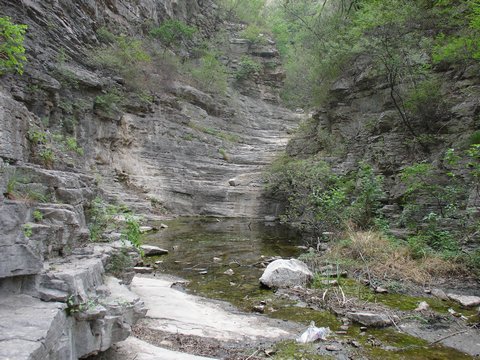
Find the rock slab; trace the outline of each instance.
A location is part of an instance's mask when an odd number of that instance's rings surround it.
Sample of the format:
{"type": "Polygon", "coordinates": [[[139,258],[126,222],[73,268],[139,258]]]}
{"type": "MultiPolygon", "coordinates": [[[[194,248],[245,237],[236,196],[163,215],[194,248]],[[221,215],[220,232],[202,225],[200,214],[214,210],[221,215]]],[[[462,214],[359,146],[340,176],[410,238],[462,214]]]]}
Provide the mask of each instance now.
{"type": "Polygon", "coordinates": [[[152,256],[163,255],[168,254],[169,251],[165,249],[160,248],[155,246],[147,245],[141,245],[141,249],[144,253],[145,256],[152,256]]]}
{"type": "Polygon", "coordinates": [[[449,293],[448,295],[447,293],[448,298],[459,303],[460,304],[465,307],[473,307],[479,305],[480,305],[480,297],[474,296],[470,296],[453,294],[449,293]]]}
{"type": "Polygon", "coordinates": [[[270,288],[285,288],[297,286],[305,286],[313,279],[313,273],[308,268],[306,264],[299,260],[295,259],[288,260],[280,259],[274,261],[268,265],[260,279],[260,283],[270,288]]]}
{"type": "Polygon", "coordinates": [[[366,312],[348,312],[347,315],[348,318],[365,326],[374,327],[384,327],[388,326],[392,324],[392,320],[385,314],[381,314],[366,312]]]}

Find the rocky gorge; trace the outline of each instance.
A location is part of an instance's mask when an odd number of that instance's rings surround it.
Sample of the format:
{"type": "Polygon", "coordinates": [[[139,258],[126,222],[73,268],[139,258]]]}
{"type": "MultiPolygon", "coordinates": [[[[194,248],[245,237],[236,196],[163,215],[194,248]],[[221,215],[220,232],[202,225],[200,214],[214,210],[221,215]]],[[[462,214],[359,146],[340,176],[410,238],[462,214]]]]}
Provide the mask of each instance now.
{"type": "MultiPolygon", "coordinates": [[[[382,200],[384,215],[400,220],[400,203],[405,190],[399,179],[402,168],[421,157],[418,143],[406,141],[405,131],[397,124],[387,85],[369,69],[368,60],[362,58],[330,88],[330,102],[312,115],[286,109],[279,94],[286,77],[275,41],[267,35],[259,42],[244,38],[246,24],[220,18],[218,5],[213,0],[54,0],[41,2],[28,0],[0,0],[1,15],[28,26],[25,38],[27,61],[22,74],[7,73],[0,76],[0,249],[0,357],[6,359],[71,359],[95,357],[99,359],[200,359],[198,348],[214,349],[203,356],[250,359],[275,356],[274,344],[297,337],[306,327],[295,322],[301,317],[270,319],[264,315],[243,313],[229,304],[186,293],[184,280],[163,274],[188,268],[200,285],[199,277],[215,283],[220,277],[236,296],[249,300],[248,273],[255,277],[254,311],[275,317],[295,301],[311,318],[314,309],[335,331],[363,332],[351,323],[363,323],[359,316],[369,311],[383,312],[375,306],[360,307],[342,326],[321,311],[318,292],[277,291],[282,307],[263,292],[257,299],[259,269],[275,259],[262,256],[273,247],[285,257],[296,256],[303,243],[292,245],[294,236],[282,229],[286,244],[257,242],[257,219],[273,224],[285,210],[285,201],[275,193],[265,191],[265,169],[283,153],[303,159],[323,156],[339,174],[356,170],[362,161],[369,161],[386,177],[388,192],[382,200]],[[202,250],[187,242],[195,235],[182,233],[197,225],[183,224],[173,244],[166,244],[171,225],[166,220],[179,216],[206,216],[211,220],[205,233],[213,239],[219,225],[250,243],[231,242],[224,247],[258,255],[259,259],[230,257],[213,246],[207,260],[195,260],[183,252],[190,248],[200,257],[202,250]],[[152,29],[173,19],[196,28],[196,39],[184,37],[176,46],[163,46],[152,34],[152,29]],[[167,247],[172,260],[148,256],[134,241],[142,231],[145,243],[167,247]],[[151,274],[134,276],[133,265],[143,265],[136,270],[151,274]],[[227,218],[237,218],[239,222],[229,227],[227,218]],[[150,226],[141,230],[138,221],[150,226]]],[[[444,71],[451,81],[443,92],[453,94],[448,113],[428,129],[445,139],[439,146],[430,146],[427,161],[440,164],[444,149],[464,143],[478,126],[478,80],[474,66],[459,71],[444,71]]],[[[478,356],[477,327],[459,324],[458,336],[446,337],[442,329],[423,331],[406,323],[402,331],[478,356]]],[[[314,356],[369,356],[357,352],[357,343],[335,339],[314,356]]],[[[386,311],[382,321],[396,327],[396,316],[414,316],[386,311]]],[[[477,299],[479,290],[461,288],[452,295],[465,294],[477,299]]],[[[468,193],[469,209],[477,206],[474,188],[468,193]]],[[[476,235],[465,240],[465,250],[476,247],[476,235]]],[[[306,268],[302,286],[316,279],[306,268]]],[[[331,309],[340,319],[352,311],[331,309]]],[[[393,229],[401,238],[407,232],[401,225],[393,229]]],[[[278,358],[297,358],[294,351],[278,358]]],[[[478,316],[469,304],[468,317],[478,316]]],[[[441,356],[451,354],[442,347],[441,356]]]]}

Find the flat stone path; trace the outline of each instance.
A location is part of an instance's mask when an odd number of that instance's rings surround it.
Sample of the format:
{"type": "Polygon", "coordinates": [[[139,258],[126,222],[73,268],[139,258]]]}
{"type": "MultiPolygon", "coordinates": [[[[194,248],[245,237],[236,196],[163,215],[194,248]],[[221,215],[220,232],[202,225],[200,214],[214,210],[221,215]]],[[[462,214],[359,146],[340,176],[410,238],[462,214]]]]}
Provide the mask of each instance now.
{"type": "Polygon", "coordinates": [[[262,339],[279,339],[293,337],[289,332],[275,325],[283,322],[258,315],[240,313],[231,306],[225,303],[191,295],[171,287],[174,281],[166,278],[150,278],[137,276],[133,280],[131,289],[144,301],[148,309],[147,318],[141,321],[142,325],[154,330],[158,330],[176,334],[191,335],[217,339],[225,341],[238,341],[262,339]]]}

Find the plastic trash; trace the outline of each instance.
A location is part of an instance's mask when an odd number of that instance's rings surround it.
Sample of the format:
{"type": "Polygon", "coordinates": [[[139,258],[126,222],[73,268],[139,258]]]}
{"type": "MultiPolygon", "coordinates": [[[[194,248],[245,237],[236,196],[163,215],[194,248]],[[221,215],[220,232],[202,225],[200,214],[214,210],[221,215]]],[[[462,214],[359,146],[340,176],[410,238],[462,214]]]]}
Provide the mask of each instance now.
{"type": "Polygon", "coordinates": [[[302,335],[296,339],[297,344],[298,343],[308,343],[313,342],[320,339],[321,340],[326,340],[327,336],[330,335],[331,331],[328,327],[319,327],[321,328],[316,327],[314,322],[313,321],[310,325],[302,335]]]}

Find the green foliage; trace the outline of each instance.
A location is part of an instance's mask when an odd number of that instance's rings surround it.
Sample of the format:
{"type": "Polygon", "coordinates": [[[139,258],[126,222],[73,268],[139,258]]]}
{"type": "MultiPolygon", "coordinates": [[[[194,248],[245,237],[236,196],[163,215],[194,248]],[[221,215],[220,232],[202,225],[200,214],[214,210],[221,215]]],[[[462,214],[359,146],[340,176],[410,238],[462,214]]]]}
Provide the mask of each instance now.
{"type": "Polygon", "coordinates": [[[34,210],[32,214],[35,221],[38,222],[43,220],[43,215],[41,211],[37,209],[35,210],[34,210]]]}
{"type": "Polygon", "coordinates": [[[263,10],[265,6],[266,0],[219,0],[217,1],[220,6],[221,12],[222,10],[224,14],[224,18],[228,19],[235,18],[243,22],[251,24],[263,22],[263,10]]]}
{"type": "Polygon", "coordinates": [[[438,217],[443,219],[450,217],[460,208],[464,208],[465,192],[463,188],[453,179],[448,179],[447,175],[437,171],[430,163],[417,163],[405,168],[401,173],[401,180],[406,186],[404,197],[404,204],[403,221],[405,225],[412,227],[419,225],[421,221],[430,218],[438,217]]]}
{"type": "Polygon", "coordinates": [[[470,137],[469,140],[469,144],[472,145],[476,145],[480,144],[480,130],[477,130],[479,131],[475,131],[470,137]]]}
{"type": "Polygon", "coordinates": [[[339,233],[346,228],[347,223],[352,223],[360,228],[368,228],[374,226],[383,195],[382,185],[383,179],[375,175],[372,168],[368,164],[363,164],[357,173],[348,176],[334,174],[327,163],[313,159],[303,160],[295,160],[284,157],[275,162],[267,176],[267,189],[269,193],[284,200],[287,204],[287,208],[282,220],[288,222],[301,229],[312,231],[319,237],[325,232],[339,233]]]}
{"type": "Polygon", "coordinates": [[[412,87],[405,96],[404,105],[407,110],[414,116],[422,120],[422,124],[428,128],[432,127],[434,123],[440,120],[442,115],[445,113],[443,97],[441,93],[441,81],[435,78],[430,78],[419,83],[412,87]]]}
{"type": "Polygon", "coordinates": [[[241,37],[247,40],[252,44],[259,44],[263,45],[267,43],[266,36],[265,38],[264,32],[265,32],[262,28],[255,24],[249,24],[241,33],[241,37]]]}
{"type": "Polygon", "coordinates": [[[224,94],[227,88],[227,82],[228,76],[226,67],[218,60],[218,55],[210,51],[205,51],[203,55],[195,62],[187,65],[186,70],[189,73],[193,80],[202,90],[213,93],[224,94]]]}
{"type": "Polygon", "coordinates": [[[141,252],[140,245],[141,247],[140,234],[141,236],[140,227],[140,218],[131,214],[125,214],[125,226],[122,232],[122,238],[121,236],[122,241],[128,241],[136,248],[141,252]]]}
{"type": "Polygon", "coordinates": [[[161,41],[166,47],[177,46],[183,42],[192,39],[194,34],[197,30],[196,28],[188,25],[181,21],[174,19],[164,21],[159,27],[152,28],[149,32],[150,36],[161,41]]]}
{"type": "Polygon", "coordinates": [[[140,218],[131,213],[131,211],[125,206],[121,205],[119,206],[105,203],[102,199],[97,197],[92,202],[87,212],[88,221],[88,225],[90,232],[90,237],[91,241],[97,242],[102,240],[102,236],[108,229],[112,230],[121,231],[121,240],[124,242],[128,241],[136,248],[140,251],[140,218]],[[118,216],[124,217],[124,221],[119,221],[118,216]]]}
{"type": "Polygon", "coordinates": [[[222,156],[223,160],[228,161],[226,162],[230,161],[230,159],[226,150],[222,148],[220,148],[219,150],[218,148],[218,153],[222,156]]]}
{"type": "Polygon", "coordinates": [[[116,111],[120,111],[123,103],[123,98],[118,90],[114,88],[109,91],[95,97],[94,108],[104,112],[110,115],[114,114],[116,111]]]}
{"type": "Polygon", "coordinates": [[[76,152],[78,155],[83,156],[84,154],[84,150],[78,145],[77,140],[73,137],[66,137],[65,142],[68,149],[68,150],[76,152]]]}
{"type": "Polygon", "coordinates": [[[250,57],[248,56],[243,56],[236,71],[235,76],[237,80],[241,81],[252,77],[256,74],[260,73],[261,72],[263,68],[262,64],[256,61],[250,57]]]}
{"type": "Polygon", "coordinates": [[[372,167],[366,163],[362,163],[357,174],[356,187],[354,194],[356,195],[350,207],[350,217],[355,224],[359,224],[363,228],[368,228],[376,225],[375,219],[379,218],[378,210],[381,206],[381,200],[386,197],[383,188],[383,176],[375,174],[372,167]]]}
{"type": "Polygon", "coordinates": [[[107,265],[106,266],[106,271],[111,274],[118,277],[127,269],[131,268],[134,265],[133,260],[129,253],[127,248],[121,248],[119,252],[116,253],[111,256],[107,265]]]}
{"type": "Polygon", "coordinates": [[[45,147],[41,149],[40,150],[38,153],[39,156],[43,162],[43,164],[47,167],[51,167],[53,164],[56,158],[56,157],[55,153],[53,149],[49,147],[45,147]]]}
{"type": "Polygon", "coordinates": [[[111,44],[115,42],[116,40],[116,36],[105,27],[100,27],[96,32],[97,35],[100,41],[111,44]]]}
{"type": "Polygon", "coordinates": [[[23,233],[25,237],[30,238],[33,234],[33,229],[32,225],[27,223],[23,225],[23,233]]]}
{"type": "Polygon", "coordinates": [[[24,38],[28,25],[14,24],[9,17],[0,17],[0,75],[3,75],[9,72],[15,72],[19,74],[23,74],[23,69],[27,59],[25,55],[24,38]]]}
{"type": "Polygon", "coordinates": [[[444,15],[444,20],[447,26],[448,36],[444,33],[440,34],[436,39],[437,43],[433,52],[433,62],[438,63],[445,62],[450,63],[464,61],[480,61],[480,0],[467,0],[464,4],[460,4],[454,1],[438,1],[437,6],[444,15]],[[454,30],[452,35],[452,27],[454,30]]]}

